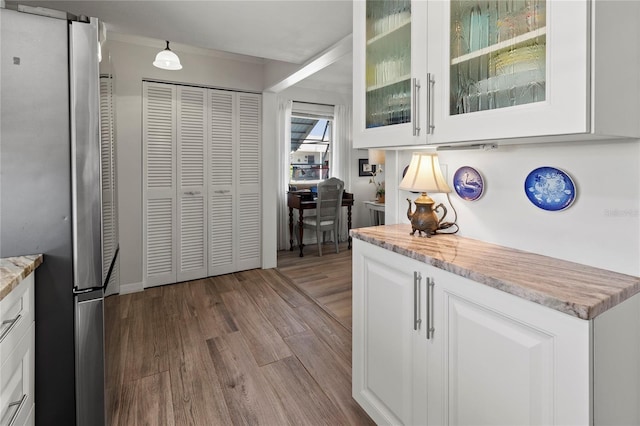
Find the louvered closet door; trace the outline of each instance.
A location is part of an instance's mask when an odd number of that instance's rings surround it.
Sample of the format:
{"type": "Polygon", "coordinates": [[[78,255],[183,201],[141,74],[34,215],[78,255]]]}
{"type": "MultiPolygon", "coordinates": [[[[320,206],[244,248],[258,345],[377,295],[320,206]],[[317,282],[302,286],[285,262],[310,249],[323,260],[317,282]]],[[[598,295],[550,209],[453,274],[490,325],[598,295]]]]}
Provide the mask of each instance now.
{"type": "Polygon", "coordinates": [[[239,171],[237,190],[238,197],[237,212],[237,237],[238,241],[237,264],[237,270],[244,270],[256,268],[261,266],[261,179],[261,95],[240,93],[236,95],[238,100],[238,162],[237,166],[239,171]]]}
{"type": "Polygon", "coordinates": [[[176,281],[176,210],[176,143],[176,113],[175,109],[176,87],[166,84],[143,82],[143,89],[143,186],[143,212],[145,221],[143,232],[144,274],[146,287],[171,283],[176,281]]]}
{"type": "Polygon", "coordinates": [[[209,186],[208,190],[209,214],[209,275],[213,276],[235,272],[235,254],[237,250],[237,245],[234,240],[234,233],[236,228],[234,202],[234,164],[235,160],[234,149],[234,93],[229,91],[209,90],[209,126],[210,130],[209,151],[209,186]]]}
{"type": "MultiPolygon", "coordinates": [[[[116,151],[114,134],[113,94],[113,79],[109,76],[100,76],[100,128],[102,179],[102,206],[103,228],[102,242],[103,246],[103,280],[106,278],[111,261],[115,252],[118,239],[118,233],[116,189],[116,151]]],[[[117,284],[119,280],[119,265],[115,264],[107,289],[107,295],[118,291],[117,284]]]]}
{"type": "Polygon", "coordinates": [[[178,209],[177,256],[178,262],[177,281],[184,281],[202,278],[208,276],[207,251],[207,192],[206,188],[207,176],[206,170],[207,148],[207,106],[208,98],[206,89],[186,87],[177,87],[177,94],[177,147],[178,209]]]}

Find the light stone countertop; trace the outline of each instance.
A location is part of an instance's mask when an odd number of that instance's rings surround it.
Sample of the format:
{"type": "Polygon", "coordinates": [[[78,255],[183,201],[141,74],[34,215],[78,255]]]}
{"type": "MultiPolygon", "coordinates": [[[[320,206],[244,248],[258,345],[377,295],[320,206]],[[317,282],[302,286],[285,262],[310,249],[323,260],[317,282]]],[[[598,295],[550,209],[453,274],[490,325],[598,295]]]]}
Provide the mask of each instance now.
{"type": "Polygon", "coordinates": [[[29,255],[5,258],[0,259],[0,300],[4,299],[18,284],[39,266],[43,263],[43,254],[37,254],[35,255],[29,255]]]}
{"type": "Polygon", "coordinates": [[[633,276],[488,243],[454,235],[438,234],[429,238],[409,235],[412,226],[406,224],[353,229],[349,232],[352,237],[386,249],[489,286],[570,315],[583,319],[591,319],[640,292],[640,277],[633,276]]]}

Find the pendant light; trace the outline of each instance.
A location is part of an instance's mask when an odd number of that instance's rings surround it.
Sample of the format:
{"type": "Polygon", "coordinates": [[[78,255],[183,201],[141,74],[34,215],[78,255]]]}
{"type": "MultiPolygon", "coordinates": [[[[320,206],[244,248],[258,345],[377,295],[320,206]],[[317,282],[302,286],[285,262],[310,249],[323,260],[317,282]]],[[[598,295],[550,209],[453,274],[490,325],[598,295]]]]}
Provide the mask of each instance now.
{"type": "Polygon", "coordinates": [[[166,48],[157,54],[153,65],[158,68],[168,70],[178,70],[183,69],[179,58],[175,53],[170,50],[169,45],[169,41],[166,41],[166,48]]]}

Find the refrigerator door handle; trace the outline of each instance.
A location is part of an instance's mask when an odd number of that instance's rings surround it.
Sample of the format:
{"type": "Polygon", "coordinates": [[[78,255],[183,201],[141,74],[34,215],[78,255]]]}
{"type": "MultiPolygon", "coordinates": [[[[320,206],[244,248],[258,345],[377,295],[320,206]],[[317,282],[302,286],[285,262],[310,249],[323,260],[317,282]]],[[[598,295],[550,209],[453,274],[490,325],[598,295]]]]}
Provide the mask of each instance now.
{"type": "Polygon", "coordinates": [[[88,293],[102,289],[102,287],[93,287],[83,288],[81,289],[76,286],[75,285],[72,291],[73,295],[76,296],[88,293]]]}
{"type": "Polygon", "coordinates": [[[118,244],[114,253],[110,266],[103,284],[102,289],[105,293],[107,288],[114,269],[115,267],[116,261],[119,254],[119,244],[118,244]]]}
{"type": "Polygon", "coordinates": [[[119,245],[118,245],[115,252],[114,256],[112,260],[106,277],[104,282],[102,286],[91,287],[85,288],[80,288],[74,285],[73,291],[73,295],[75,296],[84,294],[99,290],[106,291],[108,284],[114,269],[116,260],[119,253],[119,245]]]}

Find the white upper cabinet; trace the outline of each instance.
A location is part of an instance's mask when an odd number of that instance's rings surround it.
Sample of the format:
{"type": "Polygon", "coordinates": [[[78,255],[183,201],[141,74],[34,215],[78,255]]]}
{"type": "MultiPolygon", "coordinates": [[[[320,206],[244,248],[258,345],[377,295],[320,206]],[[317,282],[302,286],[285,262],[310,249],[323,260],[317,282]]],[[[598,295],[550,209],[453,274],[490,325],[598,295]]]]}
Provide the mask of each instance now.
{"type": "Polygon", "coordinates": [[[426,140],[425,116],[426,100],[426,64],[427,2],[406,0],[390,1],[354,1],[353,52],[354,57],[353,78],[353,111],[354,123],[353,130],[354,148],[425,144],[426,140]]]}
{"type": "MultiPolygon", "coordinates": [[[[640,31],[635,23],[640,19],[640,2],[625,1],[499,0],[451,0],[446,1],[414,2],[426,9],[425,34],[412,33],[412,53],[418,46],[427,53],[426,72],[417,76],[421,81],[421,93],[426,96],[425,102],[419,102],[417,111],[421,137],[411,139],[403,135],[399,128],[394,138],[387,138],[386,146],[406,146],[418,143],[433,145],[507,140],[518,142],[597,139],[615,137],[640,138],[640,125],[636,118],[640,112],[640,54],[637,43],[640,38],[640,31]]],[[[356,147],[381,146],[374,137],[356,132],[361,127],[362,85],[355,84],[362,79],[363,48],[358,41],[364,13],[354,7],[354,143],[356,147]]],[[[381,109],[393,110],[393,96],[381,109]]]]}
{"type": "Polygon", "coordinates": [[[429,2],[428,58],[430,71],[435,79],[433,98],[433,133],[429,139],[429,144],[538,137],[555,137],[560,140],[590,137],[638,137],[640,128],[632,115],[637,117],[639,109],[638,97],[627,97],[627,89],[639,94],[639,51],[637,43],[640,38],[636,23],[640,16],[639,2],[603,2],[542,0],[492,1],[469,1],[453,0],[449,2],[429,2]]]}

